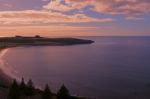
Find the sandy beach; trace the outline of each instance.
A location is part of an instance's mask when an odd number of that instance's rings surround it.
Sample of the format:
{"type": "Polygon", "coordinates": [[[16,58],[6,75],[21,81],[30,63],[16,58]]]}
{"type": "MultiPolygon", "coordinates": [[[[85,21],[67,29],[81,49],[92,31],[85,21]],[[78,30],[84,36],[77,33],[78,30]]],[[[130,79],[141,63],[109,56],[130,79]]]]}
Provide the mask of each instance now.
{"type": "Polygon", "coordinates": [[[1,68],[3,67],[2,64],[3,66],[2,61],[1,59],[3,55],[2,55],[4,50],[6,49],[0,49],[0,96],[1,98],[5,98],[7,96],[8,90],[8,86],[9,86],[11,81],[12,81],[11,77],[9,75],[5,74],[4,69],[1,68]]]}
{"type": "Polygon", "coordinates": [[[5,69],[2,58],[6,52],[8,50],[6,49],[0,49],[0,85],[5,84],[3,85],[7,85],[11,80],[11,77],[6,73],[7,71],[6,72],[4,71],[5,69]]]}

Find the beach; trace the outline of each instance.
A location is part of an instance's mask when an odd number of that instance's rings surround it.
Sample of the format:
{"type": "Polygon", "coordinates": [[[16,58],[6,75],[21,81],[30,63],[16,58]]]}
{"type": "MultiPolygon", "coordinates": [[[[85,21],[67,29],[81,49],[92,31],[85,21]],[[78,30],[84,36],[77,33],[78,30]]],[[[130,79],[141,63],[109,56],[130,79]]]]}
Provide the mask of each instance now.
{"type": "Polygon", "coordinates": [[[5,53],[4,54],[5,51],[6,50],[1,48],[0,51],[0,97],[5,99],[7,95],[8,91],[8,87],[10,84],[12,80],[12,79],[9,75],[5,74],[6,73],[2,70],[4,70],[2,65],[3,65],[1,58],[2,58],[5,53]]]}
{"type": "Polygon", "coordinates": [[[0,85],[4,85],[2,84],[6,85],[10,82],[11,78],[12,77],[10,77],[5,73],[4,68],[6,68],[2,65],[4,65],[2,59],[2,58],[5,53],[5,49],[1,49],[0,52],[0,85]]]}

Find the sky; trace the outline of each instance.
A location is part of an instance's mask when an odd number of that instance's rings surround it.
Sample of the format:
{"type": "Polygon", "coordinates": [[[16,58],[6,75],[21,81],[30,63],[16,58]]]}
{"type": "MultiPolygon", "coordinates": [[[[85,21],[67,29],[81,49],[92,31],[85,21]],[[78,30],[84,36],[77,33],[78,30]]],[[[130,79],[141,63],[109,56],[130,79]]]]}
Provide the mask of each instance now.
{"type": "Polygon", "coordinates": [[[31,35],[35,35],[37,34],[45,36],[150,36],[150,0],[0,0],[0,36],[27,35],[25,36],[31,35]]]}

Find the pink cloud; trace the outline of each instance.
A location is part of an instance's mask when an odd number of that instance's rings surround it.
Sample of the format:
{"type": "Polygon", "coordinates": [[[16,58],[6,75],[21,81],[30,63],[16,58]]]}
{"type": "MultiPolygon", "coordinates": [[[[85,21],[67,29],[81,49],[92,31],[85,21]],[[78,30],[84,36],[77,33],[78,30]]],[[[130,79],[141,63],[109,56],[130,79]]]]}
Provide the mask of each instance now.
{"type": "Polygon", "coordinates": [[[130,16],[126,17],[126,20],[144,20],[144,18],[133,16],[130,16]]]}
{"type": "Polygon", "coordinates": [[[14,6],[12,4],[6,3],[0,3],[0,7],[3,8],[12,8],[14,6]]]}
{"type": "Polygon", "coordinates": [[[9,8],[10,8],[14,7],[12,6],[14,5],[6,3],[2,5],[9,8]]]}
{"type": "Polygon", "coordinates": [[[113,14],[118,14],[135,15],[139,15],[145,13],[149,13],[150,11],[150,1],[148,0],[64,0],[65,4],[64,2],[63,4],[61,0],[55,0],[44,6],[45,9],[60,11],[65,12],[75,9],[82,10],[84,10],[82,9],[88,6],[92,6],[91,10],[98,12],[98,13],[113,14]]]}
{"type": "Polygon", "coordinates": [[[0,14],[0,25],[14,25],[12,24],[17,25],[17,24],[28,25],[37,25],[35,24],[41,25],[53,23],[73,23],[90,22],[111,22],[115,20],[108,18],[106,18],[98,19],[90,17],[87,16],[83,14],[67,15],[59,13],[53,12],[43,11],[27,10],[25,11],[1,11],[0,14]]]}

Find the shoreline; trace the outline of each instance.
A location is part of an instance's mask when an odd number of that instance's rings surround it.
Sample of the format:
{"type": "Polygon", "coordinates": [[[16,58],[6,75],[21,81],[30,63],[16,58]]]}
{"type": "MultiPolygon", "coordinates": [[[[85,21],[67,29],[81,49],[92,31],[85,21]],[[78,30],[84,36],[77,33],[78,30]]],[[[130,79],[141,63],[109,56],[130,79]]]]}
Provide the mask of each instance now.
{"type": "MultiPolygon", "coordinates": [[[[36,37],[26,37],[22,36],[8,37],[0,37],[0,82],[2,78],[1,76],[6,75],[7,79],[9,78],[10,80],[10,77],[12,81],[13,77],[13,76],[11,77],[10,75],[12,74],[7,73],[7,70],[5,73],[2,67],[1,65],[5,65],[4,64],[1,59],[1,57],[4,55],[1,55],[3,51],[8,49],[11,48],[25,46],[69,46],[76,45],[91,44],[95,42],[91,40],[82,39],[74,38],[53,38],[41,37],[38,35],[34,36],[36,37]]],[[[16,78],[15,76],[14,78],[16,78]]],[[[1,82],[0,83],[1,86],[1,82]]],[[[5,55],[5,52],[4,53],[5,55]]]]}
{"type": "MultiPolygon", "coordinates": [[[[13,80],[13,78],[9,75],[4,72],[4,70],[3,70],[1,65],[4,65],[0,63],[0,96],[1,98],[5,98],[7,96],[8,90],[13,80]]],[[[6,48],[0,48],[0,53],[1,55],[2,51],[6,50],[8,48],[4,49],[6,48]]],[[[0,58],[1,59],[1,56],[0,58]]],[[[0,61],[1,61],[2,60],[0,60],[0,61]]]]}
{"type": "MultiPolygon", "coordinates": [[[[1,55],[3,51],[7,49],[8,48],[0,48],[0,56],[1,54],[0,59],[0,87],[3,86],[9,86],[12,81],[12,77],[7,73],[4,71],[4,67],[1,65],[5,65],[2,63],[1,57],[2,59],[3,55],[1,55]]],[[[4,54],[5,54],[5,53],[4,52],[4,54]]]]}
{"type": "MultiPolygon", "coordinates": [[[[0,37],[0,58],[1,60],[1,57],[4,55],[1,55],[2,52],[7,49],[16,47],[27,46],[69,46],[76,45],[91,44],[95,42],[91,40],[82,39],[74,38],[51,38],[41,37],[38,35],[34,36],[36,37],[26,37],[22,36],[8,37],[0,37]]],[[[1,65],[5,65],[1,63],[3,62],[0,60],[0,86],[2,81],[3,82],[4,77],[6,79],[8,79],[8,83],[7,81],[6,84],[11,82],[13,78],[13,75],[11,78],[11,74],[7,73],[7,70],[5,73],[1,65]]],[[[15,76],[14,78],[16,78],[15,76]]],[[[5,55],[5,52],[4,53],[5,55]]]]}
{"type": "MultiPolygon", "coordinates": [[[[3,56],[4,55],[5,55],[6,52],[3,53],[5,54],[1,55],[1,53],[5,50],[6,50],[10,48],[11,48],[13,47],[10,47],[6,48],[0,48],[0,92],[0,97],[2,97],[6,98],[8,95],[9,89],[14,79],[18,79],[17,78],[12,76],[8,73],[4,72],[4,70],[5,69],[1,68],[2,66],[1,65],[4,65],[2,64],[1,63],[1,59],[3,56]]],[[[72,99],[97,99],[95,98],[90,98],[82,96],[70,96],[75,98],[72,99]]],[[[43,90],[36,87],[38,86],[35,86],[36,90],[42,91],[43,90]]],[[[19,79],[21,79],[20,77],[19,79]]],[[[18,83],[18,80],[17,81],[18,83]]]]}
{"type": "MultiPolygon", "coordinates": [[[[9,90],[10,85],[11,86],[13,79],[17,79],[14,75],[14,78],[11,74],[11,70],[10,72],[6,70],[5,72],[5,67],[2,67],[5,66],[2,60],[1,59],[5,54],[7,52],[7,49],[16,47],[25,46],[60,46],[75,45],[90,44],[95,42],[90,40],[74,39],[66,39],[68,40],[64,42],[63,40],[65,39],[60,39],[56,42],[60,42],[58,43],[55,42],[54,44],[51,40],[49,43],[48,43],[44,41],[45,42],[27,43],[19,43],[19,41],[11,43],[10,43],[11,41],[0,42],[5,45],[0,46],[0,97],[7,97],[8,94],[7,94],[9,90]],[[6,52],[2,53],[4,52],[2,51],[4,51],[6,50],[6,52]],[[2,64],[3,66],[1,66],[2,64]]],[[[74,96],[72,97],[76,97],[78,99],[92,99],[94,98],[89,98],[77,96],[78,97],[74,96]]],[[[54,40],[56,39],[51,39],[54,40]]]]}

